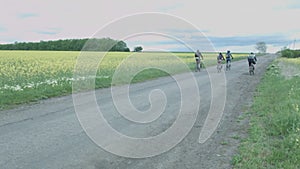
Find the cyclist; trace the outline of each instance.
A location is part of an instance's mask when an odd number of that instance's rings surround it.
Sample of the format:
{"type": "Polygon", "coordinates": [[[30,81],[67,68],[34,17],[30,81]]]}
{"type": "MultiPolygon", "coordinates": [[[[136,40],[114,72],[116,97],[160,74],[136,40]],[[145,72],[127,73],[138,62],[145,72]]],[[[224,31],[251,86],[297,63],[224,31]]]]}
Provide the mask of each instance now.
{"type": "Polygon", "coordinates": [[[222,53],[220,52],[218,56],[217,57],[217,62],[218,64],[221,63],[222,60],[226,60],[225,59],[222,53]]]}
{"type": "Polygon", "coordinates": [[[248,57],[248,63],[250,68],[251,64],[254,64],[255,65],[257,61],[257,59],[254,53],[252,52],[251,52],[248,57]]]}
{"type": "Polygon", "coordinates": [[[228,50],[226,54],[226,63],[227,65],[229,61],[230,63],[232,58],[233,60],[233,57],[230,51],[228,50]]]}
{"type": "Polygon", "coordinates": [[[196,71],[195,69],[196,73],[198,70],[200,73],[201,58],[203,61],[203,56],[198,49],[195,54],[196,66],[196,71]]]}
{"type": "Polygon", "coordinates": [[[226,60],[225,59],[221,52],[220,52],[218,56],[217,57],[217,71],[220,72],[221,72],[222,68],[222,60],[226,60]]]}

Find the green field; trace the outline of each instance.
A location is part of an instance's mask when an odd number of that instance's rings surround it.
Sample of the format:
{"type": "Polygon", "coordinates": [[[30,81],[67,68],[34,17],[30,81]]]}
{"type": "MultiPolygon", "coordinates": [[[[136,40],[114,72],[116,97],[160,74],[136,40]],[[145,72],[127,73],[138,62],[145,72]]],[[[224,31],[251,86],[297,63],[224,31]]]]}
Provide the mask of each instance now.
{"type": "MultiPolygon", "coordinates": [[[[73,79],[74,67],[80,52],[46,51],[0,51],[0,109],[8,108],[15,105],[31,102],[46,98],[68,94],[72,93],[72,82],[77,79],[73,79]]],[[[194,70],[194,53],[143,53],[133,53],[109,52],[103,59],[97,69],[97,73],[95,79],[95,88],[101,88],[111,86],[113,76],[118,67],[122,63],[126,63],[126,68],[124,72],[139,68],[147,68],[136,75],[131,82],[139,82],[171,74],[181,73],[188,70],[182,68],[182,64],[171,55],[175,55],[186,65],[192,70],[194,70]],[[168,73],[151,67],[156,67],[158,66],[170,70],[168,73]],[[124,62],[128,56],[133,56],[131,60],[124,62]]],[[[205,66],[210,66],[216,64],[216,53],[204,53],[204,62],[205,66]]],[[[236,60],[245,58],[246,54],[233,54],[236,60]]],[[[89,53],[84,53],[87,57],[100,55],[96,52],[91,52],[89,53]]],[[[86,71],[97,64],[98,63],[94,63],[86,66],[86,71]]],[[[127,83],[126,80],[122,82],[117,83],[127,83]]]]}
{"type": "Polygon", "coordinates": [[[276,168],[293,169],[300,168],[300,112],[299,108],[300,104],[300,76],[299,72],[300,68],[300,58],[296,59],[290,59],[278,58],[273,64],[269,66],[267,71],[261,83],[257,89],[258,95],[254,98],[254,103],[248,114],[250,117],[250,122],[249,135],[247,139],[243,140],[239,148],[239,153],[233,159],[234,168],[248,169],[257,168],[276,168]]]}

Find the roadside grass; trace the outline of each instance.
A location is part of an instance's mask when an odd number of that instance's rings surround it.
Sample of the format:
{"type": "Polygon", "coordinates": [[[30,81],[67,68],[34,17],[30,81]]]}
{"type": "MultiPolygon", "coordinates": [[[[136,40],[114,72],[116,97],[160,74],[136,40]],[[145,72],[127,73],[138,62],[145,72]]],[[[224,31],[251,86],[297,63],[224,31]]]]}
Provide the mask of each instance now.
{"type": "MultiPolygon", "coordinates": [[[[182,73],[187,71],[187,69],[182,69],[182,66],[177,66],[183,63],[193,72],[195,68],[194,53],[163,53],[143,52],[139,53],[125,52],[110,52],[106,54],[99,66],[98,63],[88,62],[91,65],[86,65],[86,72],[94,66],[98,66],[96,77],[79,77],[79,79],[75,79],[73,76],[75,65],[80,52],[62,51],[0,51],[0,109],[7,109],[19,104],[34,102],[42,99],[69,94],[72,93],[72,84],[75,80],[80,80],[88,78],[95,78],[95,88],[103,88],[126,83],[133,83],[140,82],[172,74],[182,73]],[[135,75],[130,82],[126,81],[119,81],[112,85],[112,77],[121,64],[125,61],[128,56],[135,56],[136,59],[133,59],[125,64],[123,73],[126,75],[129,72],[138,68],[146,68],[135,75]],[[162,70],[155,69],[157,66],[166,68],[171,71],[167,73],[162,70]],[[174,61],[174,57],[170,55],[175,55],[182,61],[181,63],[174,61]]],[[[211,66],[216,64],[217,53],[203,53],[204,57],[204,63],[205,67],[211,66]]],[[[233,54],[235,61],[245,58],[247,54],[233,54]]],[[[91,52],[86,55],[96,56],[99,55],[99,52],[91,52]]]]}
{"type": "Polygon", "coordinates": [[[284,62],[293,66],[300,68],[300,59],[292,59],[294,60],[280,58],[273,62],[273,64],[269,66],[266,73],[257,89],[258,95],[254,98],[254,102],[249,113],[250,113],[250,125],[248,134],[248,138],[242,141],[241,145],[239,147],[239,153],[232,158],[232,163],[235,168],[247,169],[260,168],[276,168],[293,169],[300,168],[300,113],[299,109],[300,103],[300,76],[295,76],[288,79],[283,76],[278,66],[279,62],[284,62]]]}

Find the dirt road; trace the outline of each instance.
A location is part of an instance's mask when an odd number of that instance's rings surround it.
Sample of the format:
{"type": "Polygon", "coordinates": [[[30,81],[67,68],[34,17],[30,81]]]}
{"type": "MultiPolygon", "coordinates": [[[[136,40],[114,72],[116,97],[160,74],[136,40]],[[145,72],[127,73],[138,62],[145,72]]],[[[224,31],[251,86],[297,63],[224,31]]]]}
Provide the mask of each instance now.
{"type": "MultiPolygon", "coordinates": [[[[211,105],[211,85],[206,71],[193,73],[198,85],[201,102],[197,118],[190,131],[182,141],[169,151],[152,157],[138,159],[121,157],[110,153],[97,146],[86,134],[78,121],[73,104],[72,96],[68,96],[41,101],[39,104],[25,105],[15,109],[0,112],[0,168],[4,169],[25,168],[98,168],[102,169],[109,168],[133,169],[172,168],[231,168],[231,159],[237,148],[240,139],[246,135],[247,120],[241,118],[251,103],[255,88],[269,63],[274,59],[276,55],[259,57],[255,76],[249,76],[247,66],[247,60],[232,63],[232,69],[226,73],[226,105],[221,120],[212,136],[204,144],[199,144],[199,134],[209,111],[216,105],[211,105]]],[[[111,99],[110,89],[102,89],[96,91],[97,102],[102,110],[104,116],[109,124],[116,130],[128,136],[140,138],[155,136],[167,130],[176,120],[180,106],[180,94],[179,89],[174,79],[169,77],[159,78],[159,79],[137,84],[131,85],[129,89],[131,103],[140,111],[147,111],[151,106],[148,100],[149,92],[156,90],[162,90],[165,94],[162,98],[166,97],[165,111],[155,120],[149,124],[134,124],[130,121],[122,118],[111,99]]],[[[108,137],[101,136],[108,146],[114,142],[108,137]]],[[[212,74],[217,74],[215,67],[210,67],[212,74]]],[[[182,80],[189,80],[184,78],[186,74],[181,74],[182,80]]],[[[143,149],[143,147],[136,147],[136,149],[143,149]]],[[[192,104],[194,98],[190,98],[192,104]]],[[[127,145],[119,145],[122,147],[127,145]]]]}

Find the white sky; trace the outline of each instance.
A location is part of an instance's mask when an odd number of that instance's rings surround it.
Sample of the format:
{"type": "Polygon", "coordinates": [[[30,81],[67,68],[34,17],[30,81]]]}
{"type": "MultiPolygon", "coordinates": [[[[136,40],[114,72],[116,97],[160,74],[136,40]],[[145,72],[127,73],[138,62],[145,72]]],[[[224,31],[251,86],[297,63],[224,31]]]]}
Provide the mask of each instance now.
{"type": "MultiPolygon", "coordinates": [[[[118,0],[42,0],[2,0],[0,8],[0,43],[10,43],[16,41],[30,41],[51,40],[71,38],[87,38],[91,37],[105,26],[109,27],[112,21],[123,21],[120,18],[143,12],[156,12],[169,14],[180,18],[201,30],[212,43],[216,50],[221,50],[242,51],[246,52],[254,50],[255,43],[259,41],[265,41],[268,45],[268,52],[276,52],[285,46],[294,47],[293,41],[296,40],[295,47],[300,49],[300,23],[298,18],[300,15],[300,0],[250,0],[202,0],[198,1],[194,0],[165,0],[161,1],[155,0],[128,0],[124,1],[118,0]]],[[[150,36],[142,36],[132,38],[125,41],[131,49],[136,45],[141,45],[146,49],[155,48],[165,50],[181,50],[175,43],[167,39],[156,36],[148,37],[150,36]],[[164,43],[159,42],[163,39],[164,43]]],[[[202,48],[198,46],[195,40],[199,36],[199,32],[194,32],[186,29],[185,25],[175,28],[170,24],[165,24],[166,20],[162,20],[160,28],[165,30],[162,32],[167,34],[166,30],[173,30],[167,33],[179,37],[185,37],[182,40],[194,38],[193,41],[186,42],[194,48],[202,48]],[[183,36],[178,34],[186,34],[183,36]]],[[[152,23],[151,17],[142,22],[121,25],[119,29],[113,31],[134,30],[136,26],[143,28],[144,22],[152,23]]],[[[147,31],[151,30],[148,24],[147,31]]],[[[111,37],[113,34],[103,36],[111,37]]]]}

